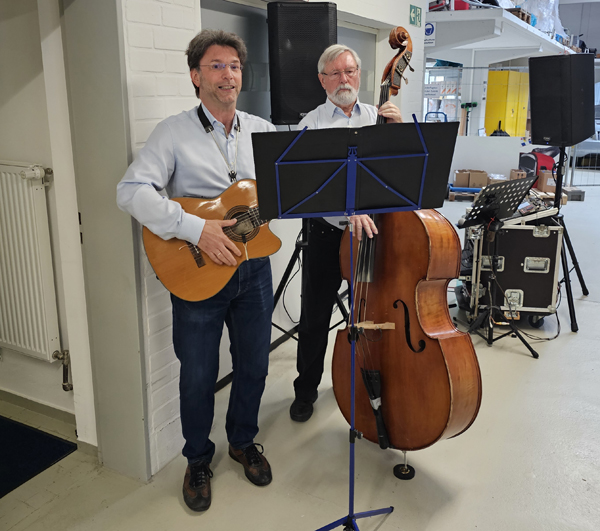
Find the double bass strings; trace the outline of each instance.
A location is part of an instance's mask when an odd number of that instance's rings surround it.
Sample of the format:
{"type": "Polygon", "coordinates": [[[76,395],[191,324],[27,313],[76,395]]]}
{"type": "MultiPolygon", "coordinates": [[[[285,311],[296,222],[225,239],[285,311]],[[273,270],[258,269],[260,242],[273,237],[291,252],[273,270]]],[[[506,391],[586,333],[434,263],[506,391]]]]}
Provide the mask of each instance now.
{"type": "MultiPolygon", "coordinates": [[[[374,238],[366,238],[366,233],[365,236],[358,244],[357,259],[357,271],[354,280],[354,294],[355,292],[354,305],[358,308],[357,312],[353,309],[357,323],[366,320],[368,303],[369,281],[369,273],[373,267],[369,259],[374,257],[370,251],[374,243],[374,238]]],[[[364,331],[359,334],[357,344],[359,347],[359,356],[362,360],[362,367],[366,369],[373,366],[369,346],[365,341],[367,339],[364,331]]]]}

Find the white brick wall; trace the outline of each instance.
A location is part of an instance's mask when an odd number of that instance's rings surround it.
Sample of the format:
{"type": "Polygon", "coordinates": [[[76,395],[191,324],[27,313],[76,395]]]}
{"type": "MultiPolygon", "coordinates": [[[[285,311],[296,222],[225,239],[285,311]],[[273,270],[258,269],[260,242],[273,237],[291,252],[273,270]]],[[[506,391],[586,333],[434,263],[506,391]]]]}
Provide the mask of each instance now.
{"type": "MultiPolygon", "coordinates": [[[[159,121],[170,115],[192,108],[197,102],[189,74],[185,52],[188,43],[200,29],[200,0],[122,0],[123,14],[126,70],[128,90],[132,150],[135,156],[159,121]]],[[[182,451],[183,442],[179,417],[179,363],[175,356],[172,345],[171,312],[169,296],[144,258],[142,265],[142,297],[146,359],[149,433],[151,453],[151,470],[153,475],[182,451]]]]}

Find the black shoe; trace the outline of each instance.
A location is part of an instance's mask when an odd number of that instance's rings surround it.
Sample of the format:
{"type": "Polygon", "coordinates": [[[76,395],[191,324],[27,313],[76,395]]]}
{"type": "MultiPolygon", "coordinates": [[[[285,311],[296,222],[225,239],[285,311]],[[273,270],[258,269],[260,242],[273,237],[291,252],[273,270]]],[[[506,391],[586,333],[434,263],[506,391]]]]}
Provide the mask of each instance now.
{"type": "Polygon", "coordinates": [[[211,506],[211,495],[210,478],[212,478],[213,474],[209,467],[208,463],[200,462],[200,463],[188,465],[184,478],[183,489],[183,497],[186,504],[192,511],[205,511],[211,506]]]}
{"type": "Polygon", "coordinates": [[[246,477],[254,484],[258,486],[265,486],[272,482],[272,474],[270,465],[263,455],[264,449],[261,444],[253,444],[243,449],[236,450],[229,444],[229,456],[243,465],[246,477]],[[257,446],[260,446],[261,450],[259,451],[257,446]]]}
{"type": "Polygon", "coordinates": [[[291,403],[290,409],[290,417],[293,421],[300,422],[305,422],[310,419],[313,413],[313,401],[301,400],[297,398],[291,403]]]}

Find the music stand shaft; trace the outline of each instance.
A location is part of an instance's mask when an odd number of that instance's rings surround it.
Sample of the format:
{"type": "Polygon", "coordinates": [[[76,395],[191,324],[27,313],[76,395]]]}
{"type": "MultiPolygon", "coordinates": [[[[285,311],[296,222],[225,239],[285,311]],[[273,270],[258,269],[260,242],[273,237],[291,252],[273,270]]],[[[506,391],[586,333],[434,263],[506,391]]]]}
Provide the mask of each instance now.
{"type": "Polygon", "coordinates": [[[351,407],[349,437],[350,444],[349,453],[349,511],[348,515],[341,519],[335,521],[317,530],[318,531],[328,531],[344,524],[345,529],[351,529],[359,531],[356,522],[357,519],[370,517],[381,514],[387,514],[393,512],[394,507],[392,506],[356,514],[354,512],[355,482],[355,442],[356,438],[360,438],[361,434],[355,429],[355,387],[356,383],[355,375],[356,341],[358,333],[355,323],[354,300],[354,261],[353,257],[354,243],[352,224],[349,224],[350,236],[350,282],[349,297],[350,319],[351,359],[351,407]]]}

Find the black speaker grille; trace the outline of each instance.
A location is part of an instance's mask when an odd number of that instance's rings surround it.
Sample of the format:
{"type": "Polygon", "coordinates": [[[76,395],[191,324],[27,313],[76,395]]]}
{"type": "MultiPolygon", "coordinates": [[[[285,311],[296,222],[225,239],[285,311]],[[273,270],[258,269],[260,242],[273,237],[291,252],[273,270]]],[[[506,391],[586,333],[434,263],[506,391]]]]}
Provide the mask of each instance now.
{"type": "Polygon", "coordinates": [[[577,144],[593,135],[595,130],[594,117],[594,54],[574,54],[529,58],[530,103],[532,143],[536,144],[566,147],[577,144]]]}
{"type": "Polygon", "coordinates": [[[335,4],[324,2],[299,3],[271,2],[268,6],[270,86],[271,94],[271,119],[274,124],[297,124],[303,116],[325,101],[325,94],[318,79],[317,63],[320,56],[327,47],[337,42],[337,14],[335,4]]]}

